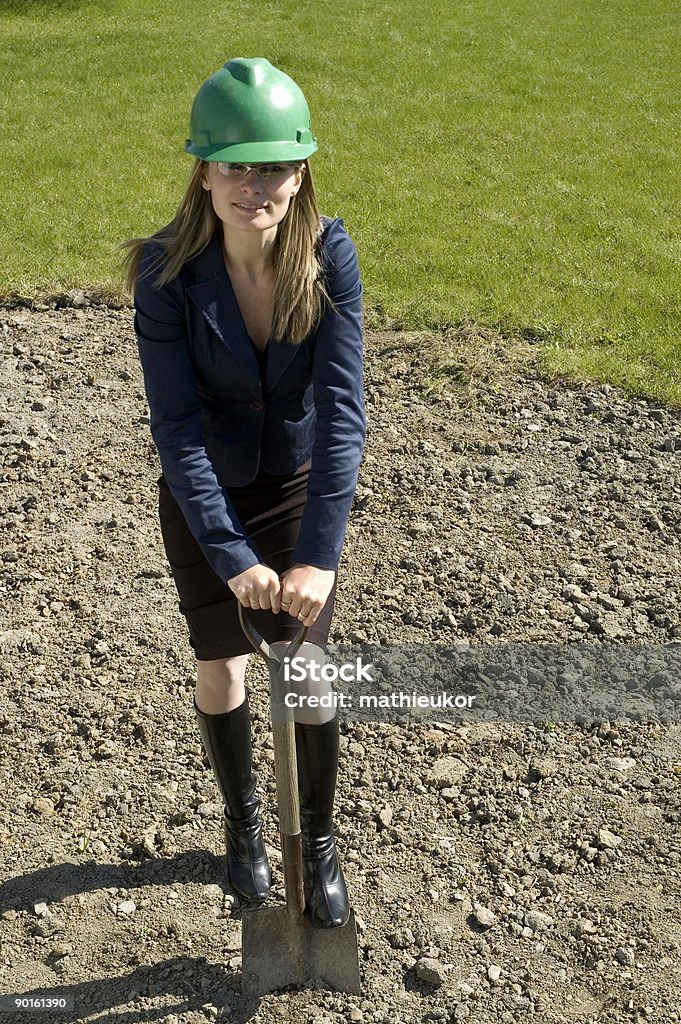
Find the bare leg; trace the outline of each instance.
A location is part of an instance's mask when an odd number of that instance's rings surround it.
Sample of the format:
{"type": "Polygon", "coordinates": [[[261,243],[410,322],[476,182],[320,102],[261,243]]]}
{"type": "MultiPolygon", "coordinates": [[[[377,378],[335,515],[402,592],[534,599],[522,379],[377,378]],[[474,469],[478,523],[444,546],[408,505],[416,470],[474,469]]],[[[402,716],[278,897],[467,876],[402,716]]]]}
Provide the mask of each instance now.
{"type": "Polygon", "coordinates": [[[197,708],[205,714],[222,714],[234,710],[242,705],[245,699],[244,680],[248,654],[225,659],[197,662],[197,682],[195,696],[197,708]]]}
{"type": "MultiPolygon", "coordinates": [[[[333,719],[335,715],[335,708],[332,702],[333,698],[333,688],[329,682],[319,679],[312,678],[313,674],[319,676],[319,670],[328,660],[323,649],[315,644],[305,642],[301,647],[297,656],[306,659],[308,670],[304,679],[300,681],[292,679],[287,685],[288,692],[299,694],[299,697],[329,698],[326,702],[326,706],[311,707],[304,701],[294,711],[294,721],[312,725],[320,725],[333,719]]],[[[281,658],[285,653],[288,643],[276,642],[271,645],[274,652],[281,658]]]]}

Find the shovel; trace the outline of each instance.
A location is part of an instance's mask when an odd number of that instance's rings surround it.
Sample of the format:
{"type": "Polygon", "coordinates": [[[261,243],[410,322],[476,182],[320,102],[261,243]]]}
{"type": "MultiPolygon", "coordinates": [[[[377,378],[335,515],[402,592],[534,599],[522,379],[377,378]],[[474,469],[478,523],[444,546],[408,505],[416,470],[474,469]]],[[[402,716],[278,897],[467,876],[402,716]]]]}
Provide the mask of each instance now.
{"type": "MultiPolygon", "coordinates": [[[[283,664],[247,618],[243,606],[239,605],[240,623],[248,639],[268,665],[276,783],[286,905],[245,910],[242,920],[242,989],[245,996],[260,996],[288,986],[308,987],[360,994],[360,982],[356,927],[353,910],[345,926],[325,929],[315,928],[304,915],[303,871],[296,754],[293,712],[284,702],[287,686],[284,680],[283,664]]],[[[293,658],[305,639],[308,627],[303,627],[286,651],[285,657],[293,658]]]]}

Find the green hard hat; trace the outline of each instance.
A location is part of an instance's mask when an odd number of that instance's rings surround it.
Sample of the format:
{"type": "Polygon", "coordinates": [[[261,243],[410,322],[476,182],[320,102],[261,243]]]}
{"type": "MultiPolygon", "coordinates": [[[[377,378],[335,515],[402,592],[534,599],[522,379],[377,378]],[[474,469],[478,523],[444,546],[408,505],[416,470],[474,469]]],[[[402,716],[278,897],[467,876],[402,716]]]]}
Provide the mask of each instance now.
{"type": "Polygon", "coordinates": [[[309,109],[303,93],[292,79],[263,58],[236,58],[229,61],[202,84],[193,103],[190,124],[190,137],[184,146],[187,152],[206,161],[257,163],[262,162],[304,160],[317,150],[317,143],[311,132],[309,109]]]}

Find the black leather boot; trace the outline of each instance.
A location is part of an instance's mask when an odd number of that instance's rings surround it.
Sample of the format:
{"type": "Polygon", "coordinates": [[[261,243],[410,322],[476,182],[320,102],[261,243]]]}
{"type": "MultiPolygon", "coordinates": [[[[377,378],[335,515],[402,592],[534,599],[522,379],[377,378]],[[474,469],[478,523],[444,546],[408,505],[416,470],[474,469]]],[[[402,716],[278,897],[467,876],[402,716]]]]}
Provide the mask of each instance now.
{"type": "Polygon", "coordinates": [[[333,829],[332,817],[337,775],[339,740],[338,716],[321,726],[296,723],[295,728],[299,787],[304,879],[305,913],[314,925],[321,928],[339,927],[347,923],[349,916],[349,900],[343,873],[338,860],[333,829]]]}
{"type": "Polygon", "coordinates": [[[251,747],[251,727],[248,696],[242,705],[230,712],[214,715],[204,713],[194,704],[203,744],[225,804],[225,829],[229,878],[233,888],[244,900],[262,903],[270,893],[271,873],[262,836],[262,820],[259,813],[259,800],[256,793],[256,780],[252,770],[251,747]]]}

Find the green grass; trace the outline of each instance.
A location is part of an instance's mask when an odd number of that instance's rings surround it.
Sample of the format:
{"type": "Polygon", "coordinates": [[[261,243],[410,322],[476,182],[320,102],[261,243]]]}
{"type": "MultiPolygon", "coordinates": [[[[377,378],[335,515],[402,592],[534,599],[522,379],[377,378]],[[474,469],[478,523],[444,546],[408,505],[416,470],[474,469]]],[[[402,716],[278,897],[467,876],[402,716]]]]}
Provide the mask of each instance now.
{"type": "Polygon", "coordinates": [[[0,3],[0,58],[4,72],[1,112],[0,294],[35,294],[82,286],[119,287],[117,244],[125,238],[151,232],[172,216],[191,163],[182,150],[192,97],[201,81],[231,55],[264,55],[287,70],[306,91],[320,147],[312,162],[325,213],[342,215],[359,248],[372,320],[410,329],[436,329],[466,321],[542,340],[545,363],[553,372],[616,383],[681,404],[679,295],[681,283],[679,15],[676,0],[499,0],[331,3],[149,0],[65,0],[0,3]]]}

